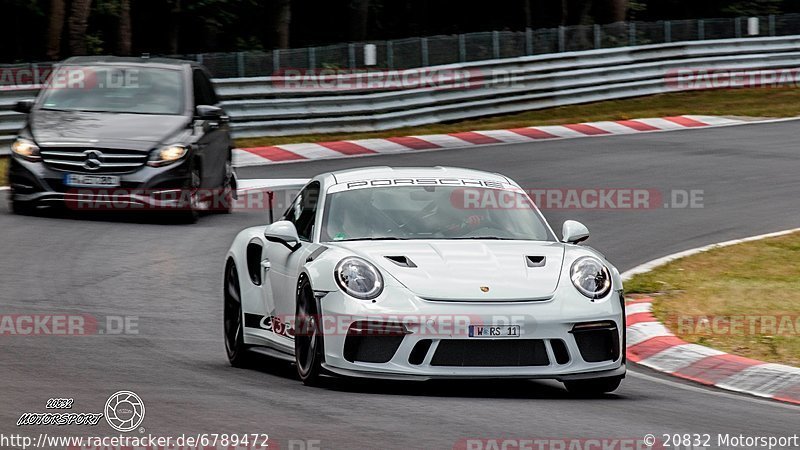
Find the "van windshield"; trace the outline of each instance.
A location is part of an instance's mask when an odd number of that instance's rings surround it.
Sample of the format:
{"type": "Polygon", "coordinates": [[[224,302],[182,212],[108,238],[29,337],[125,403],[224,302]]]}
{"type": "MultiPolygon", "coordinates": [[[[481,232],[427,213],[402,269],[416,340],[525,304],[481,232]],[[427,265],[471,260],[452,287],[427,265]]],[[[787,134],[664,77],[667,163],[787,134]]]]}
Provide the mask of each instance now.
{"type": "Polygon", "coordinates": [[[40,108],[52,110],[146,114],[179,115],[183,112],[184,98],[182,84],[182,73],[178,70],[148,67],[92,66],[62,66],[53,73],[44,88],[43,97],[40,108]]]}

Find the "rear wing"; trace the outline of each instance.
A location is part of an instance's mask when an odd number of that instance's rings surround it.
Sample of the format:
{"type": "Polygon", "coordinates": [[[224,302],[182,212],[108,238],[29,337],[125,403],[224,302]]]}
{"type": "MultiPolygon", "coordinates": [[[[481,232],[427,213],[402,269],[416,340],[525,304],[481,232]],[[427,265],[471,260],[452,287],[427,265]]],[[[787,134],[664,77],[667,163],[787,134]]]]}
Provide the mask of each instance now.
{"type": "Polygon", "coordinates": [[[245,195],[249,192],[264,192],[267,194],[269,203],[269,217],[270,223],[274,222],[274,195],[276,191],[300,191],[311,179],[236,179],[236,185],[237,197],[243,194],[245,195]]]}

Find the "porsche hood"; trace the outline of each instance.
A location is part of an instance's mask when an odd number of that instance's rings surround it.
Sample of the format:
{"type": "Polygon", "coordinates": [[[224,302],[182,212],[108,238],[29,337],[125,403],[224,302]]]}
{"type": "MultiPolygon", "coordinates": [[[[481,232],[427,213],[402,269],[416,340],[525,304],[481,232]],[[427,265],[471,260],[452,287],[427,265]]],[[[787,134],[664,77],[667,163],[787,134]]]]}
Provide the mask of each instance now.
{"type": "Polygon", "coordinates": [[[477,302],[496,301],[522,301],[545,300],[552,297],[558,285],[564,258],[564,246],[559,243],[512,241],[474,241],[466,240],[452,241],[440,240],[423,242],[407,241],[352,242],[336,244],[370,261],[379,267],[383,273],[391,275],[416,295],[424,299],[438,301],[473,301],[477,302]]]}

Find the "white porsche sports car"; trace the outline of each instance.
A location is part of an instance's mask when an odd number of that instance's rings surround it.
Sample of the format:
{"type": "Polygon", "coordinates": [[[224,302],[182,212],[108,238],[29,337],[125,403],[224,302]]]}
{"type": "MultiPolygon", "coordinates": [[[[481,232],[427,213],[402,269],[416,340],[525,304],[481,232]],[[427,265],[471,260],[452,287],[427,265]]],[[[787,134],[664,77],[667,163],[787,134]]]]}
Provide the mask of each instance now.
{"type": "Polygon", "coordinates": [[[626,373],[624,304],[620,274],[599,252],[579,244],[589,237],[588,229],[576,221],[565,221],[560,241],[529,197],[515,182],[501,175],[456,168],[400,168],[376,167],[325,173],[308,181],[283,216],[272,224],[245,229],[235,239],[226,259],[224,281],[224,335],[228,357],[233,366],[250,365],[254,351],[295,362],[299,376],[307,384],[314,384],[322,374],[393,379],[470,378],[533,378],[561,380],[570,392],[603,393],[615,390],[626,373]]]}

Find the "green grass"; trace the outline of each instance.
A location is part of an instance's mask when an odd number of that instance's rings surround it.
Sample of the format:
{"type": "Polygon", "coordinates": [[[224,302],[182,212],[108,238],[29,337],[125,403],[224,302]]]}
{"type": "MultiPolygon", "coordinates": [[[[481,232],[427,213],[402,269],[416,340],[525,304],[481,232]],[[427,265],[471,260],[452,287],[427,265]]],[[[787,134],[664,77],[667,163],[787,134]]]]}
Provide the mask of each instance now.
{"type": "Polygon", "coordinates": [[[651,272],[637,276],[625,284],[626,293],[645,294],[654,296],[654,314],[674,333],[689,342],[710,346],[731,353],[760,360],[800,366],[800,266],[800,232],[791,235],[716,249],[672,262],[651,272]],[[738,329],[726,328],[728,322],[704,322],[703,317],[710,319],[721,318],[741,323],[738,329]]]}
{"type": "Polygon", "coordinates": [[[240,147],[253,147],[297,143],[346,140],[413,135],[447,133],[462,131],[515,128],[519,127],[575,123],[605,120],[615,120],[682,115],[687,114],[763,117],[789,117],[800,116],[800,90],[792,88],[777,89],[753,89],[719,90],[664,94],[637,98],[545,109],[446,124],[437,124],[376,132],[323,134],[237,139],[236,144],[240,147]]]}
{"type": "Polygon", "coordinates": [[[6,186],[8,183],[8,158],[0,157],[0,186],[6,186]]]}

